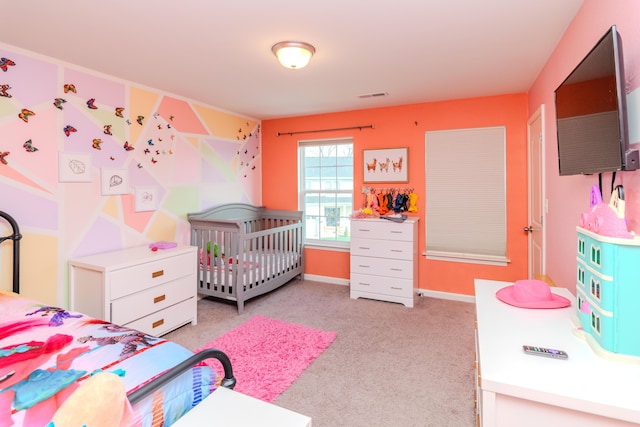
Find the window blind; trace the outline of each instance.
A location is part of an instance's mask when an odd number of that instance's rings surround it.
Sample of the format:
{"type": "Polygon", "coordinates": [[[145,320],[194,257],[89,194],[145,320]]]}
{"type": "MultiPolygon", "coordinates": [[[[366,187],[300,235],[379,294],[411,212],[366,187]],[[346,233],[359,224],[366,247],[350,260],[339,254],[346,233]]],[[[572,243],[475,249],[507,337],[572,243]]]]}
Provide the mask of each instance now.
{"type": "Polygon", "coordinates": [[[463,259],[482,262],[506,262],[506,140],[504,127],[489,127],[425,132],[426,197],[426,257],[463,259]]]}

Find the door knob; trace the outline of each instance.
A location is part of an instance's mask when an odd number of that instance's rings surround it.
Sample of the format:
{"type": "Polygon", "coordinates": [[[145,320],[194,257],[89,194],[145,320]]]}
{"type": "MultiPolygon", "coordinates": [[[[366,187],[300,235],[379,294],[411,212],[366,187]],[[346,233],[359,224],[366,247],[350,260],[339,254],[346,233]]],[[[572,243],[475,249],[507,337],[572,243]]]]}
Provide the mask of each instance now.
{"type": "Polygon", "coordinates": [[[527,226],[523,228],[523,231],[528,232],[532,232],[534,231],[533,227],[529,226],[527,226]]]}

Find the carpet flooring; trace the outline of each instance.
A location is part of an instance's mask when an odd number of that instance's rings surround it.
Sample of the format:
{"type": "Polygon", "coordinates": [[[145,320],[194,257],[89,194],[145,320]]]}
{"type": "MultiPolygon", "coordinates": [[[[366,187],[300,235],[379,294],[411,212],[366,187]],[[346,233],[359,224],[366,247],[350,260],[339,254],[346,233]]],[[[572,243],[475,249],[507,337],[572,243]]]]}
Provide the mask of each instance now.
{"type": "Polygon", "coordinates": [[[279,289],[246,303],[243,315],[238,315],[235,304],[206,298],[198,301],[198,324],[185,326],[165,336],[194,350],[257,315],[261,315],[326,331],[337,331],[337,339],[272,403],[311,417],[314,427],[470,427],[475,426],[474,397],[474,335],[475,305],[470,303],[416,296],[414,309],[397,304],[364,299],[350,300],[348,286],[309,281],[294,280],[279,289]]]}
{"type": "MultiPolygon", "coordinates": [[[[328,332],[259,315],[256,315],[248,321],[201,347],[197,351],[209,348],[220,349],[229,356],[237,382],[235,390],[267,402],[272,402],[294,382],[299,376],[336,338],[336,332],[328,332]]],[[[217,371],[219,377],[224,375],[220,361],[213,359],[206,362],[217,371]]]]}

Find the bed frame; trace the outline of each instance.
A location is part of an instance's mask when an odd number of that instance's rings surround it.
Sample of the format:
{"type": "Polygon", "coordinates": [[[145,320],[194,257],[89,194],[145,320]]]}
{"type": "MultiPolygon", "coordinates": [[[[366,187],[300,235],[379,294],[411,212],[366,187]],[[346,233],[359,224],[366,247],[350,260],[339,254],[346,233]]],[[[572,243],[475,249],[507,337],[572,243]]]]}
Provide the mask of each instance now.
{"type": "Polygon", "coordinates": [[[250,299],[274,290],[296,277],[303,278],[304,271],[302,211],[273,210],[242,203],[233,203],[217,206],[199,213],[188,214],[188,219],[191,226],[191,244],[199,248],[200,259],[197,283],[199,293],[208,296],[233,301],[237,303],[238,314],[242,314],[245,302],[250,299]]]}
{"type": "MultiPolygon", "coordinates": [[[[132,405],[147,397],[167,383],[206,359],[213,358],[218,360],[221,364],[223,368],[224,376],[219,385],[232,390],[236,384],[236,379],[233,374],[232,365],[228,356],[222,351],[218,349],[206,349],[197,353],[143,385],[128,395],[127,397],[132,405]]],[[[0,218],[4,218],[12,227],[12,234],[4,237],[0,237],[0,244],[7,240],[13,240],[13,292],[19,294],[20,290],[19,281],[19,241],[22,237],[19,231],[18,225],[14,218],[5,212],[0,211],[0,218]]]]}

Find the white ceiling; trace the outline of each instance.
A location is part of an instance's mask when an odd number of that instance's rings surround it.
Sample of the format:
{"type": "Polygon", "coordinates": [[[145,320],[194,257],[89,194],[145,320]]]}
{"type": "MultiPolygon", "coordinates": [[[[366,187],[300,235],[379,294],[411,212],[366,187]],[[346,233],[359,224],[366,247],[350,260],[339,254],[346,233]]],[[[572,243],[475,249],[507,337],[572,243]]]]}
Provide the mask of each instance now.
{"type": "Polygon", "coordinates": [[[3,2],[0,41],[117,77],[258,119],[266,119],[480,96],[527,92],[584,0],[325,0],[318,2],[299,0],[37,0],[3,2]],[[304,41],[315,45],[316,54],[305,69],[289,70],[280,67],[270,49],[273,44],[284,40],[304,41]],[[387,92],[388,96],[361,99],[359,95],[387,92]]]}

